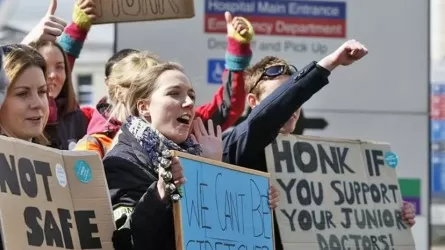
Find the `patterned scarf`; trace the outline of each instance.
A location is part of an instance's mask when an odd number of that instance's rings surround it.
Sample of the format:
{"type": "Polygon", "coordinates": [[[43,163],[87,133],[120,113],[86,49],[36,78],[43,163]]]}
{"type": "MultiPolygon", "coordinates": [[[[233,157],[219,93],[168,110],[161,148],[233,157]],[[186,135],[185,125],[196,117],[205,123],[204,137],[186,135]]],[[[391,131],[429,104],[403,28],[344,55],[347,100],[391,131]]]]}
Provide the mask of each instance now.
{"type": "Polygon", "coordinates": [[[155,129],[151,128],[149,123],[138,117],[130,116],[127,121],[124,125],[128,130],[137,140],[140,144],[146,151],[151,164],[150,164],[149,168],[157,174],[157,168],[159,161],[160,157],[162,157],[162,152],[166,150],[174,150],[183,152],[198,156],[202,154],[202,149],[200,145],[194,143],[190,137],[184,142],[179,145],[168,139],[155,129]]]}

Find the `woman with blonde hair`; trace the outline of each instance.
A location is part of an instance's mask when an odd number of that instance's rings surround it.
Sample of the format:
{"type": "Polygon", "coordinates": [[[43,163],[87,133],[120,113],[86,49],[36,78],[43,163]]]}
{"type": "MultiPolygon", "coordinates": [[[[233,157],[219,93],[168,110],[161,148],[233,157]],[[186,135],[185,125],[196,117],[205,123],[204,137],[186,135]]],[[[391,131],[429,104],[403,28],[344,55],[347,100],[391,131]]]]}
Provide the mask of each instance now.
{"type": "Polygon", "coordinates": [[[1,49],[4,55],[3,62],[7,78],[9,79],[5,98],[3,104],[0,109],[0,124],[1,134],[7,136],[33,142],[44,145],[48,145],[48,141],[44,135],[44,129],[46,125],[49,114],[48,95],[48,89],[46,79],[46,62],[39,52],[28,46],[18,44],[14,45],[1,46],[1,49]]]}
{"type": "Polygon", "coordinates": [[[78,141],[74,149],[76,151],[97,151],[102,159],[112,146],[113,140],[118,132],[123,122],[127,117],[124,104],[124,97],[130,86],[132,84],[130,79],[132,72],[137,72],[136,69],[143,68],[145,69],[161,63],[157,56],[148,52],[143,52],[128,49],[116,54],[116,58],[112,61],[113,66],[107,67],[107,71],[115,68],[119,74],[114,73],[112,78],[110,73],[106,79],[107,93],[107,97],[100,101],[93,112],[92,117],[88,126],[87,133],[82,139],[78,141]],[[126,59],[125,58],[131,55],[131,57],[126,59]]]}
{"type": "Polygon", "coordinates": [[[134,52],[123,59],[113,67],[114,74],[113,72],[107,82],[108,86],[108,94],[112,108],[110,111],[110,116],[119,121],[125,121],[128,116],[130,116],[130,111],[126,99],[131,88],[133,91],[137,86],[139,80],[150,77],[143,75],[147,70],[162,63],[159,57],[156,55],[146,51],[142,51],[140,52],[134,52]],[[132,87],[133,83],[137,84],[132,87]]]}
{"type": "MultiPolygon", "coordinates": [[[[195,120],[195,93],[189,79],[180,65],[173,63],[162,63],[152,66],[152,58],[150,54],[143,53],[138,56],[131,55],[124,59],[132,62],[134,67],[127,66],[121,69],[117,64],[109,80],[111,89],[121,86],[130,86],[116,96],[123,102],[114,106],[113,114],[119,117],[127,117],[125,122],[121,127],[120,133],[115,139],[115,145],[106,155],[103,162],[110,191],[117,228],[113,238],[115,249],[146,249],[149,245],[151,249],[168,250],[175,249],[173,218],[171,200],[178,199],[177,188],[186,182],[181,164],[177,158],[170,155],[170,150],[175,150],[216,160],[221,160],[222,154],[222,142],[220,125],[215,132],[211,119],[207,131],[200,118],[195,120]],[[159,166],[170,166],[167,170],[159,166]]],[[[276,206],[278,194],[274,188],[269,201],[272,207],[276,206]]]]}

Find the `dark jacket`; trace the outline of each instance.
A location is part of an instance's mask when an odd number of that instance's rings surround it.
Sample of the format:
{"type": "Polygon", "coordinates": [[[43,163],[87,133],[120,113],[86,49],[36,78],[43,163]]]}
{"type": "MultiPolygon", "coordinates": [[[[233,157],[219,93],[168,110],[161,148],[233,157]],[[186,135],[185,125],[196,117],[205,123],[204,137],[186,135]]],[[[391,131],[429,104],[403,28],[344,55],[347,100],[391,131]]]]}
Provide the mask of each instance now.
{"type": "Polygon", "coordinates": [[[124,126],[121,126],[122,131],[119,135],[117,144],[107,153],[103,161],[115,217],[116,223],[118,230],[114,233],[113,240],[115,250],[145,250],[149,249],[164,250],[174,250],[175,246],[173,212],[171,204],[161,201],[157,189],[157,175],[147,168],[150,162],[145,151],[142,147],[124,126]]]}
{"type": "MultiPolygon", "coordinates": [[[[267,172],[267,168],[264,150],[278,135],[280,129],[298,108],[328,83],[329,71],[317,65],[314,61],[299,72],[292,76],[290,80],[279,87],[252,110],[246,120],[234,127],[231,131],[224,134],[223,139],[224,148],[223,151],[223,161],[232,164],[265,172],[267,172]]],[[[282,250],[283,248],[277,222],[274,218],[276,250],[282,250]]]]}
{"type": "MultiPolygon", "coordinates": [[[[49,113],[57,112],[56,118],[49,119],[48,123],[45,128],[45,134],[48,138],[50,142],[50,147],[59,149],[64,150],[69,150],[75,147],[77,141],[81,139],[86,134],[88,125],[87,120],[82,111],[78,108],[74,109],[74,111],[66,113],[64,110],[63,100],[56,100],[55,106],[56,105],[55,111],[49,113]]],[[[50,107],[55,105],[50,103],[50,107]]]]}

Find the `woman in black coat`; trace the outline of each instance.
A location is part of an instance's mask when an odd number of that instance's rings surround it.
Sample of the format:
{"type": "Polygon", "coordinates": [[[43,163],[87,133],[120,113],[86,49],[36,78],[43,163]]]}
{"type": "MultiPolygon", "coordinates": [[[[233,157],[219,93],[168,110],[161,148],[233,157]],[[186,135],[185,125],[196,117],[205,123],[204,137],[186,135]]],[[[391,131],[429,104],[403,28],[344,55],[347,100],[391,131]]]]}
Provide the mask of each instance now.
{"type": "MultiPolygon", "coordinates": [[[[115,66],[109,80],[112,86],[122,86],[113,89],[122,95],[122,103],[114,106],[118,109],[123,104],[126,108],[128,118],[115,139],[115,144],[103,160],[117,227],[113,240],[116,250],[144,249],[169,250],[175,249],[175,237],[172,207],[172,199],[177,195],[176,188],[185,183],[185,179],[182,167],[178,159],[169,155],[170,149],[221,161],[222,151],[221,128],[217,126],[216,133],[210,119],[207,131],[199,118],[194,121],[194,112],[195,93],[188,78],[179,65],[171,63],[165,63],[154,66],[150,64],[150,57],[141,52],[132,55],[124,59],[115,66]],[[189,135],[193,125],[193,135],[189,135]]],[[[276,206],[278,199],[278,194],[274,189],[269,198],[272,207],[276,206]]]]}

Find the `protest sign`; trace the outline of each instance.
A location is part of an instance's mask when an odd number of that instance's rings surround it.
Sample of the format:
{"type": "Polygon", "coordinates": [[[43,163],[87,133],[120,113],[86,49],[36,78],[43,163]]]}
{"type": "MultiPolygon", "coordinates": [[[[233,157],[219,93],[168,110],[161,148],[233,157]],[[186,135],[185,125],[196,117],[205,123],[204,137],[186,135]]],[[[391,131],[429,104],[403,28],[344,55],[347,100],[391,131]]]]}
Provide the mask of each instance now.
{"type": "Polygon", "coordinates": [[[403,202],[400,193],[396,171],[398,160],[397,156],[391,152],[389,144],[351,140],[296,136],[280,136],[265,149],[268,169],[272,176],[272,182],[281,190],[281,198],[279,206],[276,210],[281,236],[285,249],[308,249],[329,250],[352,249],[393,249],[414,250],[415,246],[411,230],[402,219],[401,207],[403,202]]]}
{"type": "Polygon", "coordinates": [[[6,250],[27,249],[114,249],[111,240],[114,229],[114,223],[109,195],[102,162],[98,155],[93,152],[62,151],[15,139],[0,136],[0,217],[3,245],[6,250]]]}
{"type": "Polygon", "coordinates": [[[167,19],[177,19],[190,18],[194,17],[194,0],[96,0],[97,17],[94,22],[95,24],[110,23],[115,23],[158,20],[167,19]]]}
{"type": "Polygon", "coordinates": [[[232,165],[178,152],[175,152],[182,164],[187,182],[181,189],[183,196],[180,201],[174,203],[174,211],[176,242],[176,250],[199,249],[235,249],[244,250],[257,249],[274,250],[273,221],[272,212],[268,204],[269,174],[257,171],[242,168],[232,165]]]}

